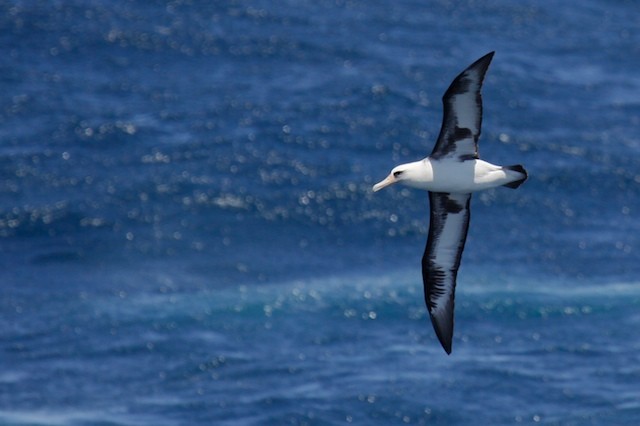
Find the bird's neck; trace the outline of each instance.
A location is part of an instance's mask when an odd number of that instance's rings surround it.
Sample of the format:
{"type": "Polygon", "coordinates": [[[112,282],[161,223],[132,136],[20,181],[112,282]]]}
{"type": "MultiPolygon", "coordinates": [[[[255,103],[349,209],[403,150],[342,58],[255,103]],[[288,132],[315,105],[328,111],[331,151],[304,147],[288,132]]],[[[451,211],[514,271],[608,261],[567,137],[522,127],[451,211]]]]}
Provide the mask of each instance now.
{"type": "Polygon", "coordinates": [[[429,189],[429,185],[433,180],[433,170],[430,162],[428,158],[422,160],[406,164],[405,173],[405,177],[402,181],[403,184],[412,187],[420,189],[429,189]]]}

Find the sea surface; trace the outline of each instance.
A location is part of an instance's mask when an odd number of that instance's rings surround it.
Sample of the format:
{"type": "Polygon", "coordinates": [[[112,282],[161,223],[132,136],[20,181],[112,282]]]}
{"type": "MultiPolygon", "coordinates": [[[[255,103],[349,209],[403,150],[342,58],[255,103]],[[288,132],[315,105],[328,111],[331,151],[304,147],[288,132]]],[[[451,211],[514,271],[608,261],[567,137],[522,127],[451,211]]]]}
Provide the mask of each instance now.
{"type": "Polygon", "coordinates": [[[636,1],[288,0],[276,1],[0,0],[0,425],[66,426],[215,425],[640,425],[640,7],[636,1]],[[374,194],[370,188],[396,165],[426,157],[433,147],[441,122],[441,96],[456,75],[480,56],[497,51],[485,80],[481,157],[496,164],[525,164],[531,178],[517,190],[498,188],[473,195],[471,225],[458,279],[453,353],[448,357],[436,339],[424,305],[420,265],[428,228],[428,200],[425,192],[394,186],[374,194]]]}

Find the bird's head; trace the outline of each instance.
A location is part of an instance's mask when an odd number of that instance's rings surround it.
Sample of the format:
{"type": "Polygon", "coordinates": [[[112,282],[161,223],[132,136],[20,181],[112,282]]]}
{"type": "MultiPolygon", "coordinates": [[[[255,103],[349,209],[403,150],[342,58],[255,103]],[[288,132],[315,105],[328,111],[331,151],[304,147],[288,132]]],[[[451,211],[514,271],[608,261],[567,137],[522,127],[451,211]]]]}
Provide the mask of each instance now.
{"type": "Polygon", "coordinates": [[[395,167],[387,177],[373,186],[373,191],[376,192],[383,188],[392,184],[406,179],[409,175],[410,168],[408,164],[404,164],[395,167]]]}

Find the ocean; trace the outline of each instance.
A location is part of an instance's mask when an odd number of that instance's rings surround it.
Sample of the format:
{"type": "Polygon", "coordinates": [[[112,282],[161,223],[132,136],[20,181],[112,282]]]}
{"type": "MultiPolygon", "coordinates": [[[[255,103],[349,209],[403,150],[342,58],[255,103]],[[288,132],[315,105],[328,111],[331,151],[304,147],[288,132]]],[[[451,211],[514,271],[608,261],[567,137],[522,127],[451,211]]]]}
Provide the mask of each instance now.
{"type": "Polygon", "coordinates": [[[640,15],[636,1],[490,1],[238,0],[202,1],[0,0],[0,388],[0,425],[29,425],[419,425],[640,425],[640,58],[640,15]],[[455,76],[484,53],[497,51],[485,80],[481,158],[496,164],[524,164],[530,179],[518,189],[497,188],[473,195],[469,234],[458,277],[453,353],[448,357],[437,340],[424,305],[420,264],[428,227],[427,193],[395,185],[375,194],[370,189],[397,164],[421,159],[430,153],[442,122],[442,95],[455,76]]]}

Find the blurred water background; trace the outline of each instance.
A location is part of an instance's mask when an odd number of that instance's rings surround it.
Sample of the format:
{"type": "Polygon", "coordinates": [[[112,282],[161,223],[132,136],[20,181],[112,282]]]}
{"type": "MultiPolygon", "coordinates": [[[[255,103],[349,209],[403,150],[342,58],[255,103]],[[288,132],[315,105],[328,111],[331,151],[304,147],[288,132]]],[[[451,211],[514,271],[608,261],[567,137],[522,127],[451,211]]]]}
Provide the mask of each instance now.
{"type": "Polygon", "coordinates": [[[640,11],[635,1],[486,1],[242,0],[200,1],[0,0],[0,351],[0,423],[8,425],[303,425],[480,424],[635,425],[640,423],[640,155],[640,11]],[[485,117],[479,151],[484,159],[499,164],[525,163],[531,179],[517,191],[501,188],[474,195],[470,231],[458,280],[454,353],[448,357],[437,342],[424,307],[419,266],[428,227],[427,194],[397,186],[375,194],[369,189],[396,164],[423,158],[431,151],[441,121],[441,96],[453,78],[470,63],[491,50],[497,51],[484,85],[485,117]]]}

